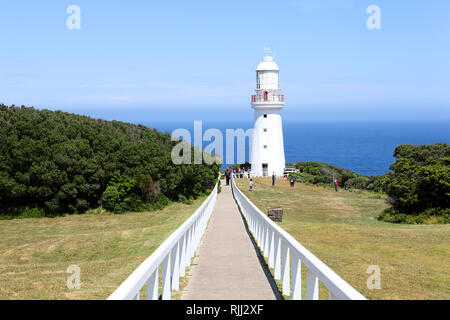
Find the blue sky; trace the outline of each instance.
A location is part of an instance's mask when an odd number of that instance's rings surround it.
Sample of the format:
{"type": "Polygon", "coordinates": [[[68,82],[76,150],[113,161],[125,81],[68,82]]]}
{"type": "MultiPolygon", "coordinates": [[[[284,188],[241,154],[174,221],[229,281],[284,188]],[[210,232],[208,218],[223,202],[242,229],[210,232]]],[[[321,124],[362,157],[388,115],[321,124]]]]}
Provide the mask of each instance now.
{"type": "Polygon", "coordinates": [[[255,69],[261,58],[265,45],[275,49],[275,58],[280,68],[280,83],[286,98],[285,119],[323,120],[380,119],[450,119],[450,0],[388,0],[366,0],[210,1],[87,1],[83,0],[61,1],[10,1],[0,0],[0,102],[61,110],[110,119],[138,122],[206,119],[251,119],[250,96],[255,88],[255,69]],[[67,7],[73,3],[81,8],[81,30],[66,29],[67,7]],[[367,6],[375,4],[381,8],[381,30],[367,30],[367,6]]]}

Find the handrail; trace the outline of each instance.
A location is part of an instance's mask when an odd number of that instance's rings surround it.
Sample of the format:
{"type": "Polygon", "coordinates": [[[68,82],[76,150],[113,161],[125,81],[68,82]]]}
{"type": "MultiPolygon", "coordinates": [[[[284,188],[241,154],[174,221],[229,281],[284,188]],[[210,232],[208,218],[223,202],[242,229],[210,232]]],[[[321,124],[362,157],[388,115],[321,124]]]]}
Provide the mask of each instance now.
{"type": "Polygon", "coordinates": [[[252,95],[251,97],[252,99],[252,103],[261,102],[284,102],[284,94],[269,94],[267,95],[260,94],[256,95],[252,95]]]}
{"type": "Polygon", "coordinates": [[[172,290],[179,290],[179,278],[185,275],[186,268],[191,264],[191,260],[206,228],[215,204],[217,196],[218,184],[216,184],[214,189],[208,197],[190,218],[186,221],[174,232],[120,285],[108,298],[108,300],[136,300],[140,299],[140,291],[147,283],[147,300],[158,300],[160,291],[159,280],[159,267],[162,266],[161,298],[164,300],[170,300],[172,290]]]}
{"type": "Polygon", "coordinates": [[[295,300],[300,300],[302,297],[301,270],[302,264],[306,266],[307,270],[307,299],[312,300],[318,300],[319,296],[319,290],[318,279],[329,289],[329,294],[330,300],[366,300],[366,298],[362,295],[303,246],[288,233],[270,219],[247,198],[239,189],[236,185],[234,179],[232,179],[232,186],[233,194],[246,220],[250,230],[262,253],[268,260],[269,267],[274,268],[274,278],[277,280],[282,280],[282,290],[284,295],[291,296],[295,300]]]}

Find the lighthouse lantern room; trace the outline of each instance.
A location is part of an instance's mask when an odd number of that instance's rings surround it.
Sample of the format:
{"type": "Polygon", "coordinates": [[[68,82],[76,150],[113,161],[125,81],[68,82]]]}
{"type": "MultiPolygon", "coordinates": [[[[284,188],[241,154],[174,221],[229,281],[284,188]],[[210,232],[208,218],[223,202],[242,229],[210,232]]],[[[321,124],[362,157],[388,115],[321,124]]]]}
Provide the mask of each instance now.
{"type": "Polygon", "coordinates": [[[252,136],[251,155],[250,159],[252,176],[268,176],[274,173],[279,176],[284,174],[285,160],[283,136],[281,111],[284,107],[284,95],[280,94],[279,81],[279,69],[272,56],[266,55],[256,69],[256,94],[252,95],[251,104],[255,112],[254,121],[254,127],[252,136]]]}

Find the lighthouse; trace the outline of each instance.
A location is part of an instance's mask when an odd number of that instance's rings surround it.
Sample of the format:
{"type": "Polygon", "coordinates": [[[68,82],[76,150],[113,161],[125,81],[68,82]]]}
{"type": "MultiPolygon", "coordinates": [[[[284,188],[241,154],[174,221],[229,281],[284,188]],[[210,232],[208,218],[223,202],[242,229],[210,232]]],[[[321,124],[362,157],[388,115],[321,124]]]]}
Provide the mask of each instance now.
{"type": "Polygon", "coordinates": [[[285,159],[281,112],[284,107],[284,95],[280,94],[279,81],[279,69],[272,56],[265,55],[256,70],[256,85],[255,94],[251,98],[251,105],[254,110],[254,126],[252,135],[251,154],[251,171],[253,176],[271,176],[274,171],[276,175],[283,175],[285,166],[285,159]]]}

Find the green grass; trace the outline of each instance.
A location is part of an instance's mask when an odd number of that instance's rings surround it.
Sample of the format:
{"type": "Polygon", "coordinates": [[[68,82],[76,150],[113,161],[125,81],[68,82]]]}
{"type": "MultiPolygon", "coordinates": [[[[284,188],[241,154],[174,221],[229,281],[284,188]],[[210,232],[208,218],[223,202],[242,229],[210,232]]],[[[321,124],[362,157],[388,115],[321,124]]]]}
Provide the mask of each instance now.
{"type": "Polygon", "coordinates": [[[337,194],[332,186],[329,188],[297,183],[292,191],[287,180],[279,180],[275,187],[271,187],[271,179],[258,178],[254,180],[254,192],[248,192],[248,179],[236,179],[237,185],[263,212],[267,212],[268,208],[281,205],[284,210],[283,222],[278,224],[356,289],[369,299],[450,299],[450,225],[398,225],[379,221],[375,218],[387,207],[384,195],[366,191],[348,191],[340,190],[337,194]],[[366,272],[369,265],[378,265],[381,270],[381,290],[369,290],[366,283],[369,276],[366,272]]]}
{"type": "Polygon", "coordinates": [[[73,215],[55,218],[38,218],[7,220],[0,221],[0,233],[2,239],[0,243],[0,299],[105,299],[175,230],[195,211],[207,197],[202,197],[189,204],[175,203],[159,211],[136,213],[129,213],[118,215],[104,212],[97,214],[73,215]],[[81,289],[69,290],[66,285],[68,275],[66,271],[69,265],[78,265],[81,270],[81,289]]]}

